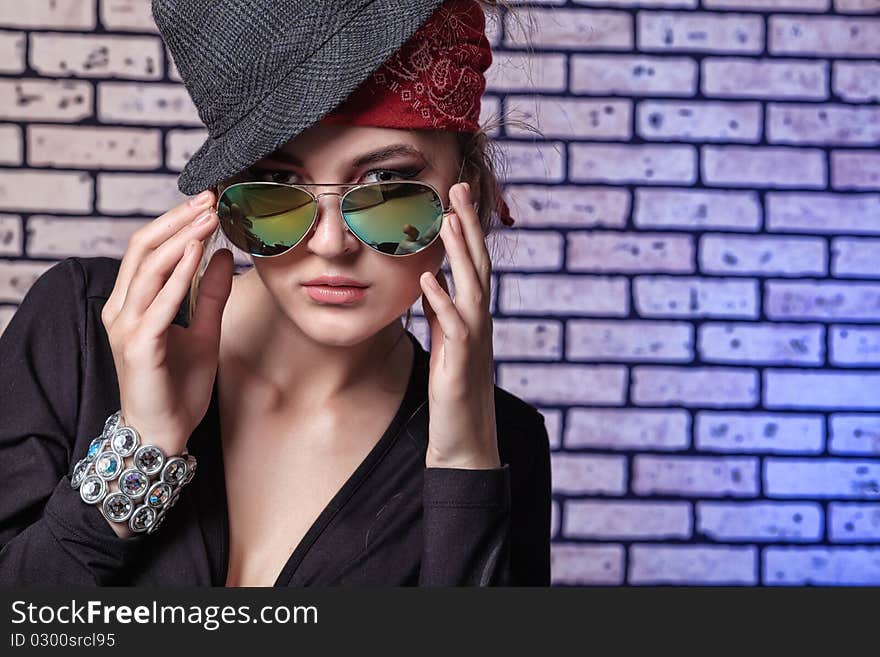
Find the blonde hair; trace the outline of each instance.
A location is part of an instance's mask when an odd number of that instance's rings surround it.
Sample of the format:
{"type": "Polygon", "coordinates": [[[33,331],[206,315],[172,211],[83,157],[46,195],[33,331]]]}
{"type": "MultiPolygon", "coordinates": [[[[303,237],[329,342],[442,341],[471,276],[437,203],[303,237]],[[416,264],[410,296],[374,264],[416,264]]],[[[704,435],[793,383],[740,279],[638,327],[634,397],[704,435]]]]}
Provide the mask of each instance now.
{"type": "MultiPolygon", "coordinates": [[[[499,201],[503,188],[501,181],[509,165],[501,149],[490,135],[502,127],[515,126],[539,136],[543,136],[538,128],[522,120],[513,118],[512,112],[499,112],[489,117],[476,132],[456,132],[460,156],[463,160],[461,180],[469,184],[477,201],[475,205],[480,224],[487,238],[503,226],[499,217],[499,201]]],[[[203,253],[190,287],[188,315],[191,320],[194,311],[200,282],[213,256],[218,250],[225,248],[252,265],[254,258],[230,243],[219,227],[205,240],[203,253]]],[[[519,16],[506,0],[477,0],[485,9],[489,9],[496,21],[502,19],[501,8],[510,13],[512,19],[521,25],[519,16]]],[[[495,240],[487,241],[492,261],[496,261],[498,244],[495,240]]],[[[411,328],[412,308],[406,311],[404,330],[411,328]]],[[[527,39],[527,50],[533,51],[527,39]]],[[[213,188],[216,194],[218,186],[213,188]]]]}

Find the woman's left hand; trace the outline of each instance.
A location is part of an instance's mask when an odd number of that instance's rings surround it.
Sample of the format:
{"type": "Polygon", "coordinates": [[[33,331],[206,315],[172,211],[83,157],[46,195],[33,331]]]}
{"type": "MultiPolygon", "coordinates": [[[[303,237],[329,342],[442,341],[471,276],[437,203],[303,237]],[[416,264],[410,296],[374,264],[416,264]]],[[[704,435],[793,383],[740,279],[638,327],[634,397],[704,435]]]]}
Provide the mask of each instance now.
{"type": "Polygon", "coordinates": [[[455,212],[445,216],[440,232],[447,254],[456,291],[453,301],[442,270],[438,272],[439,281],[432,272],[424,272],[420,278],[423,310],[430,327],[431,339],[429,386],[429,438],[425,467],[484,469],[501,467],[497,441],[494,395],[494,362],[492,342],[492,321],[490,310],[491,263],[483,231],[471,200],[468,183],[460,183],[449,190],[455,212]]]}

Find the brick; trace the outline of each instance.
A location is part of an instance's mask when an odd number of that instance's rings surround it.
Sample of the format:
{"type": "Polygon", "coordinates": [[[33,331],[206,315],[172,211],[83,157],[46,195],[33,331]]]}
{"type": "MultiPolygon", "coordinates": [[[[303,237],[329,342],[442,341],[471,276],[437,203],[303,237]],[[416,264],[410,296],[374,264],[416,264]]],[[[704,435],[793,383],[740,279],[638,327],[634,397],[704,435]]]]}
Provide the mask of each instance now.
{"type": "Polygon", "coordinates": [[[703,234],[700,238],[699,248],[700,258],[700,271],[704,273],[725,274],[794,276],[813,275],[825,275],[828,270],[825,241],[821,238],[797,237],[790,238],[767,236],[742,236],[723,234],[703,234]]]}
{"type": "Polygon", "coordinates": [[[751,457],[721,457],[717,458],[686,456],[648,455],[641,454],[634,457],[633,491],[639,495],[703,496],[709,497],[742,496],[750,497],[758,494],[758,459],[751,457]]]}
{"type": "Polygon", "coordinates": [[[823,12],[829,8],[831,0],[703,0],[703,6],[708,9],[746,9],[760,11],[769,11],[792,10],[823,12]]]}
{"type": "Polygon", "coordinates": [[[781,98],[815,100],[823,100],[827,97],[828,79],[828,63],[823,61],[811,61],[760,59],[731,57],[723,58],[707,57],[702,60],[702,78],[701,87],[703,94],[709,97],[770,98],[781,98]]]}
{"type": "Polygon", "coordinates": [[[634,278],[634,296],[637,313],[643,317],[699,317],[756,318],[758,311],[758,293],[756,281],[741,279],[717,279],[686,276],[656,276],[642,275],[634,278]]]}
{"type": "Polygon", "coordinates": [[[484,94],[481,100],[480,113],[478,121],[481,126],[485,126],[486,133],[494,138],[498,138],[500,134],[499,125],[497,120],[501,113],[501,102],[498,97],[484,94]]]}
{"type": "Polygon", "coordinates": [[[121,31],[158,32],[152,17],[150,4],[137,0],[100,0],[99,13],[100,23],[108,30],[121,31]]]}
{"type": "Polygon", "coordinates": [[[595,365],[557,364],[552,365],[512,364],[500,364],[498,368],[498,385],[515,394],[529,399],[531,403],[561,404],[623,404],[627,380],[626,368],[618,365],[595,365]]]}
{"type": "Polygon", "coordinates": [[[701,12],[643,12],[637,14],[637,32],[639,49],[646,51],[677,51],[747,53],[759,53],[763,50],[764,40],[764,26],[761,16],[745,14],[724,14],[701,12]]]}
{"type": "Polygon", "coordinates": [[[880,153],[869,151],[844,151],[836,150],[831,152],[831,184],[835,189],[870,190],[880,190],[880,153]]]}
{"type": "Polygon", "coordinates": [[[15,169],[2,169],[0,173],[0,210],[7,209],[23,212],[45,211],[52,212],[58,211],[78,213],[90,212],[93,190],[92,178],[86,173],[59,171],[15,169]]]}
{"type": "Polygon", "coordinates": [[[699,326],[698,347],[701,360],[708,362],[754,364],[804,364],[821,365],[824,361],[824,327],[819,325],[737,322],[738,323],[704,323],[699,326]]]}
{"type": "Polygon", "coordinates": [[[207,129],[186,129],[176,130],[172,129],[166,132],[165,139],[166,167],[173,171],[182,171],[186,163],[205,141],[208,136],[207,129]]]}
{"type": "Polygon", "coordinates": [[[0,214],[0,256],[19,256],[23,251],[23,241],[22,218],[17,215],[10,215],[0,214]]]}
{"type": "Polygon", "coordinates": [[[753,412],[701,411],[696,414],[694,434],[696,447],[700,450],[718,452],[802,453],[821,454],[824,442],[823,416],[816,414],[780,414],[753,412]]]}
{"type": "Polygon", "coordinates": [[[875,57],[880,56],[880,19],[863,17],[797,16],[774,15],[769,17],[768,30],[768,51],[773,54],[800,54],[838,56],[875,57]]]}
{"type": "Polygon", "coordinates": [[[575,55],[571,57],[571,73],[570,92],[577,94],[614,94],[632,96],[691,96],[696,92],[697,78],[697,63],[690,57],[657,57],[630,55],[575,55]]]}
{"type": "Polygon", "coordinates": [[[831,413],[830,418],[829,451],[834,454],[873,455],[880,455],[880,414],[854,413],[831,413]]]}
{"type": "Polygon", "coordinates": [[[620,11],[585,10],[585,9],[531,8],[529,12],[529,25],[527,34],[523,34],[523,28],[509,11],[505,17],[505,36],[504,45],[515,46],[527,41],[531,46],[556,48],[560,47],[587,48],[591,50],[630,50],[633,46],[633,22],[630,14],[620,11]]]}
{"type": "Polygon", "coordinates": [[[7,73],[19,74],[23,72],[25,68],[24,56],[25,50],[25,33],[23,32],[0,30],[0,73],[9,74],[7,73]]]}
{"type": "Polygon", "coordinates": [[[512,182],[560,182],[565,178],[564,158],[565,144],[561,142],[553,142],[533,143],[506,141],[495,141],[511,172],[504,180],[512,182]]]}
{"type": "Polygon", "coordinates": [[[0,79],[0,119],[36,121],[44,120],[74,122],[92,116],[93,96],[91,84],[87,81],[65,80],[40,80],[32,78],[16,78],[12,79],[0,79]]]}
{"type": "Polygon", "coordinates": [[[616,276],[563,275],[535,274],[527,275],[507,274],[502,276],[499,293],[499,309],[506,314],[527,314],[554,315],[558,314],[624,316],[628,314],[628,280],[624,277],[616,276]]]}
{"type": "Polygon", "coordinates": [[[619,545],[583,545],[559,543],[555,542],[551,544],[551,585],[582,585],[621,585],[624,579],[624,548],[619,545]]]}
{"type": "Polygon", "coordinates": [[[786,147],[746,146],[730,145],[732,146],[705,146],[701,147],[702,173],[705,184],[715,185],[759,187],[805,187],[824,188],[827,184],[826,162],[824,152],[818,149],[786,147]]]}
{"type": "Polygon", "coordinates": [[[82,30],[89,31],[94,29],[96,23],[94,2],[83,2],[83,0],[27,0],[27,2],[17,2],[8,0],[0,4],[0,24],[9,27],[22,27],[42,29],[69,30],[82,30]]]}
{"type": "Polygon", "coordinates": [[[70,256],[90,257],[101,256],[121,258],[124,254],[132,233],[145,224],[149,220],[130,220],[90,218],[63,218],[39,215],[33,215],[28,220],[28,244],[27,251],[29,256],[60,259],[70,256]]]}
{"type": "Polygon", "coordinates": [[[11,124],[0,124],[0,164],[18,166],[22,164],[23,152],[22,134],[20,129],[17,125],[11,124]]]}
{"type": "Polygon", "coordinates": [[[0,306],[0,336],[2,336],[15,313],[16,307],[14,306],[0,306]]]}
{"type": "Polygon", "coordinates": [[[560,92],[566,89],[566,59],[565,55],[536,53],[527,55],[514,53],[499,52],[493,54],[493,62],[485,73],[487,92],[529,91],[534,92],[560,92]]]}
{"type": "Polygon", "coordinates": [[[166,212],[183,201],[186,197],[177,190],[176,175],[137,173],[99,173],[97,177],[97,210],[102,213],[111,215],[135,213],[158,216],[166,212]]]}
{"type": "Polygon", "coordinates": [[[625,456],[595,455],[588,455],[553,452],[551,456],[551,470],[553,474],[553,491],[557,493],[570,494],[588,494],[621,495],[626,491],[626,460],[625,456]]]}
{"type": "Polygon", "coordinates": [[[564,240],[562,234],[552,231],[530,231],[526,233],[518,230],[503,230],[495,233],[488,238],[487,247],[492,257],[493,270],[499,272],[514,270],[529,271],[558,271],[562,266],[564,240]]]}
{"type": "Polygon", "coordinates": [[[594,500],[568,500],[566,504],[566,511],[563,524],[563,535],[569,538],[609,540],[641,540],[686,539],[690,537],[692,532],[691,513],[691,504],[686,502],[661,502],[594,500]]]}
{"type": "Polygon", "coordinates": [[[809,192],[768,192],[766,196],[767,218],[767,229],[773,231],[820,233],[853,233],[880,234],[880,194],[832,194],[809,192]]]}
{"type": "Polygon", "coordinates": [[[8,261],[0,261],[0,303],[20,303],[37,278],[55,263],[54,262],[18,261],[12,260],[8,261]]]}
{"type": "Polygon", "coordinates": [[[632,399],[635,404],[702,406],[754,406],[757,402],[757,390],[758,380],[756,371],[748,368],[702,367],[681,367],[644,365],[632,367],[632,399]]]}
{"type": "Polygon", "coordinates": [[[630,548],[628,583],[636,585],[753,585],[757,583],[757,550],[753,547],[731,547],[725,546],[681,545],[667,546],[634,544],[630,548]]]}
{"type": "Polygon", "coordinates": [[[855,282],[841,283],[814,280],[802,281],[766,280],[765,309],[768,318],[776,320],[794,319],[843,320],[880,320],[880,284],[855,282]]]}
{"type": "Polygon", "coordinates": [[[546,429],[547,429],[550,446],[551,450],[556,450],[560,448],[562,444],[562,429],[563,421],[562,417],[563,413],[561,410],[543,407],[539,407],[539,412],[544,416],[546,429]]]}
{"type": "Polygon", "coordinates": [[[569,232],[566,262],[568,271],[603,272],[647,272],[693,273],[695,269],[693,239],[688,235],[674,235],[659,233],[600,231],[594,230],[569,232]]]}
{"type": "Polygon", "coordinates": [[[687,362],[693,359],[693,326],[686,322],[630,320],[571,320],[567,322],[566,354],[567,360],[663,361],[687,362]]]}
{"type": "Polygon", "coordinates": [[[103,81],[98,83],[98,117],[101,122],[127,124],[168,125],[203,125],[185,87],[178,84],[117,82],[103,81]]]}
{"type": "Polygon", "coordinates": [[[551,521],[550,534],[551,538],[556,538],[558,535],[560,524],[560,512],[559,510],[560,502],[551,499],[551,521]]]}
{"type": "Polygon", "coordinates": [[[856,325],[848,326],[836,326],[830,328],[830,363],[837,365],[865,366],[880,365],[880,327],[873,326],[861,327],[856,325]]]}
{"type": "Polygon", "coordinates": [[[574,408],[569,411],[564,438],[566,448],[602,448],[620,450],[658,450],[667,451],[687,448],[690,442],[690,414],[682,409],[652,409],[574,408]]]}
{"type": "Polygon", "coordinates": [[[834,5],[835,11],[839,13],[845,13],[849,12],[856,13],[873,13],[880,12],[880,0],[835,0],[834,5]]]}
{"type": "Polygon", "coordinates": [[[762,111],[759,103],[747,102],[698,101],[694,102],[678,101],[652,101],[641,101],[637,108],[637,134],[646,139],[677,140],[695,141],[756,142],[760,139],[762,131],[762,111]]]}
{"type": "Polygon", "coordinates": [[[530,226],[552,226],[601,227],[621,228],[625,226],[630,206],[630,192],[625,189],[607,187],[575,186],[561,186],[513,184],[505,186],[505,198],[518,225],[525,227],[530,226]]]}
{"type": "Polygon", "coordinates": [[[773,586],[792,585],[833,585],[837,586],[876,585],[880,584],[880,548],[872,548],[768,547],[763,553],[764,584],[773,586]]]}
{"type": "Polygon", "coordinates": [[[834,94],[843,100],[853,102],[880,102],[880,62],[834,61],[833,65],[833,84],[832,89],[834,94]]]}
{"type": "Polygon", "coordinates": [[[677,8],[696,8],[698,0],[574,0],[575,4],[587,4],[593,6],[624,7],[677,8]]]}
{"type": "Polygon", "coordinates": [[[162,79],[164,60],[162,43],[158,37],[116,36],[98,35],[50,34],[30,33],[29,58],[31,67],[40,74],[46,76],[111,77],[145,80],[162,79]]]}
{"type": "Polygon", "coordinates": [[[761,207],[757,193],[753,191],[692,190],[669,188],[637,188],[635,195],[635,205],[633,216],[634,224],[641,228],[671,228],[699,230],[705,228],[710,228],[740,231],[758,231],[761,224],[761,207]]]}
{"type": "Polygon", "coordinates": [[[836,238],[832,240],[831,249],[832,272],[833,276],[880,278],[880,239],[862,238],[836,238]]]}
{"type": "Polygon", "coordinates": [[[562,352],[562,323],[554,321],[510,319],[497,318],[493,320],[493,349],[495,360],[520,359],[560,360],[562,352]]]}
{"type": "MultiPolygon", "coordinates": [[[[539,128],[545,138],[616,139],[627,140],[631,138],[631,124],[632,104],[630,100],[570,98],[530,95],[532,96],[507,96],[504,106],[506,113],[511,113],[519,119],[539,128]]],[[[507,128],[507,134],[511,136],[530,136],[531,132],[514,124],[507,128]]]]}
{"type": "Polygon", "coordinates": [[[823,513],[821,507],[815,503],[743,502],[698,502],[696,506],[697,531],[713,541],[771,541],[775,542],[818,541],[822,539],[823,523],[823,513]]]}
{"type": "Polygon", "coordinates": [[[807,370],[787,370],[765,369],[764,373],[764,402],[767,407],[812,408],[843,409],[880,408],[880,398],[875,391],[880,389],[880,372],[819,372],[807,370]]]}
{"type": "Polygon", "coordinates": [[[570,167],[569,176],[572,181],[585,182],[693,184],[696,180],[696,149],[689,145],[627,144],[574,143],[570,145],[570,167]]]}
{"type": "Polygon", "coordinates": [[[829,536],[832,542],[880,542],[880,504],[870,504],[831,502],[829,506],[829,536]]]}
{"type": "Polygon", "coordinates": [[[160,131],[147,129],[73,126],[31,125],[26,128],[29,151],[28,163],[32,166],[44,166],[82,168],[153,169],[162,166],[162,136],[160,131]]]}
{"type": "Polygon", "coordinates": [[[810,144],[874,145],[880,142],[880,108],[872,107],[855,107],[835,104],[807,105],[768,103],[768,139],[771,143],[810,144]]]}
{"type": "Polygon", "coordinates": [[[831,459],[807,459],[768,457],[764,464],[765,496],[770,497],[828,498],[880,498],[880,486],[877,481],[880,476],[880,464],[875,460],[831,459]]]}

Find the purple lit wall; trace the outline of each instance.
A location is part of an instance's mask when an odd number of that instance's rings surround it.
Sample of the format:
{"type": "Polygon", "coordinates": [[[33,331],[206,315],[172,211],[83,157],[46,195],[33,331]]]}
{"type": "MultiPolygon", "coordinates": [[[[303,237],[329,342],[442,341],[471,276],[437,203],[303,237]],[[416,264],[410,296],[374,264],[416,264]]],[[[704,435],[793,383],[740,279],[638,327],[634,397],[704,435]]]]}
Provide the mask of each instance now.
{"type": "MultiPolygon", "coordinates": [[[[552,578],[557,585],[742,584],[880,584],[880,152],[880,0],[606,0],[517,3],[519,19],[488,20],[495,54],[484,105],[484,119],[503,109],[541,129],[542,138],[511,124],[494,134],[509,160],[507,197],[518,223],[492,240],[495,263],[493,303],[498,384],[539,407],[547,419],[553,453],[552,578]]],[[[176,175],[206,134],[151,20],[149,0],[0,0],[0,331],[36,277],[65,256],[122,255],[131,232],[180,201],[176,175]]],[[[417,315],[414,332],[427,344],[424,320],[417,315]]]]}

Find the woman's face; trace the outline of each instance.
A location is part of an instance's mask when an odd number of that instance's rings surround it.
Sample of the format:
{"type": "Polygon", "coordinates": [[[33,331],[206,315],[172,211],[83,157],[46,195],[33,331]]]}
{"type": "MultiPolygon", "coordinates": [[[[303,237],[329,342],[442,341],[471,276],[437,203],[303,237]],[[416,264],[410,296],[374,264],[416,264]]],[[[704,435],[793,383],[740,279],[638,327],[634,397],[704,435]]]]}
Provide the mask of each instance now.
{"type": "MultiPolygon", "coordinates": [[[[413,255],[398,258],[384,255],[364,245],[348,230],[340,211],[340,197],[335,195],[320,196],[315,225],[299,244],[283,255],[270,258],[253,258],[255,271],[276,305],[298,329],[317,342],[340,346],[356,344],[376,334],[402,315],[422,295],[418,277],[425,271],[438,272],[445,254],[442,239],[438,238],[427,248],[413,255]],[[334,304],[313,298],[302,283],[323,275],[350,277],[368,285],[362,298],[342,304],[334,304]]],[[[445,208],[450,206],[449,188],[457,182],[460,165],[458,149],[454,133],[442,131],[413,131],[362,126],[316,125],[293,138],[282,147],[230,181],[255,180],[296,183],[359,183],[389,180],[412,179],[430,183],[439,191],[445,208]],[[366,164],[356,162],[370,154],[380,154],[366,164]]],[[[309,188],[315,195],[325,192],[343,193],[347,188],[328,185],[309,188]]]]}

